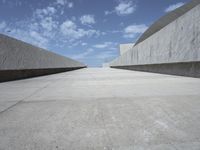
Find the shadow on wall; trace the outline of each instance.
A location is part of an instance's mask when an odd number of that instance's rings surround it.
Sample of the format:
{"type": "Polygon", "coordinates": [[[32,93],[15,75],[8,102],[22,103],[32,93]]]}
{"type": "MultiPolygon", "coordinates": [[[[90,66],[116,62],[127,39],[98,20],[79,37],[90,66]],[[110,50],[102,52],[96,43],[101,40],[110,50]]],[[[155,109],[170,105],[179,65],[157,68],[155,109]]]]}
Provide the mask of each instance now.
{"type": "Polygon", "coordinates": [[[177,75],[184,76],[200,78],[200,62],[182,62],[178,63],[174,63],[158,64],[141,65],[125,66],[112,66],[111,68],[125,69],[130,70],[141,71],[157,73],[173,75],[177,75]]]}

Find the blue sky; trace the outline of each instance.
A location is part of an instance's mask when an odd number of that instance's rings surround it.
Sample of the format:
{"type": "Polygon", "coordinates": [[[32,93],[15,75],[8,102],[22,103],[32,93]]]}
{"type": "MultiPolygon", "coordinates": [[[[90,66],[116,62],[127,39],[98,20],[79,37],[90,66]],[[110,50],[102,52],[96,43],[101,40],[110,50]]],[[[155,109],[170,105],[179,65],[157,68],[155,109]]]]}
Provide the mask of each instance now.
{"type": "Polygon", "coordinates": [[[141,34],[155,21],[166,13],[190,1],[188,0],[154,0],[150,2],[149,0],[0,0],[0,33],[2,33],[19,39],[32,44],[49,50],[62,55],[73,58],[93,67],[101,66],[102,63],[112,60],[119,55],[119,44],[124,43],[134,43],[141,34]]]}

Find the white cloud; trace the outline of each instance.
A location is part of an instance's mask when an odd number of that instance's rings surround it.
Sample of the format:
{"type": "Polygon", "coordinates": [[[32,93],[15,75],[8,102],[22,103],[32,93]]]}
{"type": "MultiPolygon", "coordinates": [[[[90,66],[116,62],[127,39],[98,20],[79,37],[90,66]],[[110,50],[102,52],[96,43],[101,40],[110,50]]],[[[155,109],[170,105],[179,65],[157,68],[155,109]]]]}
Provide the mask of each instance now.
{"type": "Polygon", "coordinates": [[[57,10],[53,7],[47,7],[47,12],[50,13],[54,14],[56,11],[57,10]]]}
{"type": "Polygon", "coordinates": [[[169,12],[174,10],[184,5],[186,3],[180,2],[179,3],[171,5],[165,9],[165,12],[169,12]]]}
{"type": "Polygon", "coordinates": [[[26,28],[24,25],[23,28],[18,28],[8,27],[5,29],[12,31],[8,33],[10,34],[9,35],[18,39],[22,40],[22,41],[30,43],[39,47],[45,48],[49,47],[48,46],[49,39],[43,36],[42,33],[38,33],[38,32],[26,29],[26,28]]]}
{"type": "Polygon", "coordinates": [[[91,49],[88,49],[84,52],[70,57],[74,58],[72,59],[76,59],[80,60],[84,59],[92,53],[94,52],[94,50],[90,48],[91,49]]]}
{"type": "Polygon", "coordinates": [[[68,5],[69,8],[73,8],[74,4],[71,2],[69,2],[68,5]]]}
{"type": "Polygon", "coordinates": [[[93,47],[101,49],[104,48],[108,47],[107,46],[106,44],[97,44],[93,46],[93,47]]]}
{"type": "Polygon", "coordinates": [[[113,53],[113,51],[107,51],[99,53],[96,57],[98,59],[102,59],[103,60],[112,58],[116,57],[116,54],[113,53]]]}
{"type": "Polygon", "coordinates": [[[43,28],[49,31],[51,31],[56,28],[57,28],[58,24],[59,23],[55,21],[51,18],[53,17],[48,17],[44,18],[42,21],[41,19],[41,23],[40,23],[43,28]]]}
{"type": "Polygon", "coordinates": [[[108,50],[113,50],[111,51],[116,50],[117,50],[118,44],[119,43],[113,42],[104,42],[104,43],[93,45],[94,48],[108,50]]]}
{"type": "MultiPolygon", "coordinates": [[[[73,3],[70,4],[69,1],[62,0],[58,0],[59,4],[59,5],[55,2],[50,3],[42,8],[38,9],[37,8],[33,11],[31,16],[13,23],[5,22],[1,22],[0,20],[0,32],[11,36],[21,40],[40,47],[45,48],[51,48],[52,46],[52,42],[55,42],[54,46],[52,47],[56,47],[55,45],[57,45],[63,48],[65,45],[65,47],[69,46],[73,47],[78,45],[83,46],[86,48],[89,46],[81,40],[85,38],[97,37],[104,34],[104,33],[94,29],[88,28],[87,26],[83,27],[82,27],[75,23],[78,22],[80,18],[78,18],[71,16],[70,19],[63,22],[59,22],[59,14],[60,16],[62,10],[67,9],[65,8],[69,6],[66,4],[73,5],[73,3]],[[64,4],[64,6],[62,5],[60,4],[64,4]]],[[[84,23],[93,23],[96,21],[94,20],[86,19],[84,23]]],[[[68,7],[72,7],[74,6],[70,6],[68,7]]]]}
{"type": "Polygon", "coordinates": [[[61,26],[61,30],[64,31],[67,29],[68,30],[73,30],[77,28],[76,24],[70,20],[67,20],[64,22],[63,23],[61,26]]]}
{"type": "Polygon", "coordinates": [[[113,11],[105,11],[105,13],[104,11],[105,15],[109,15],[115,12],[113,11]]]}
{"type": "Polygon", "coordinates": [[[97,44],[92,47],[97,48],[101,49],[106,48],[112,45],[114,43],[110,42],[105,42],[101,44],[97,44]]]}
{"type": "Polygon", "coordinates": [[[68,2],[68,0],[56,0],[56,4],[63,6],[65,6],[65,5],[69,8],[73,8],[74,4],[73,2],[68,2]]]}
{"type": "Polygon", "coordinates": [[[136,6],[136,2],[135,4],[134,1],[126,0],[127,1],[123,0],[122,0],[120,1],[119,1],[118,5],[114,8],[115,9],[110,11],[106,10],[104,13],[105,15],[109,15],[115,13],[119,16],[123,16],[131,14],[135,12],[137,4],[136,6]]]}
{"type": "Polygon", "coordinates": [[[65,5],[67,2],[67,0],[57,0],[56,3],[61,5],[65,5]]]}
{"type": "Polygon", "coordinates": [[[67,20],[61,24],[60,29],[60,30],[64,36],[68,39],[72,41],[78,39],[79,39],[85,36],[90,37],[94,35],[98,35],[100,34],[99,31],[93,30],[85,30],[81,28],[78,28],[76,24],[70,20],[67,20]]]}
{"type": "Polygon", "coordinates": [[[87,25],[88,23],[88,25],[92,24],[96,24],[95,23],[94,15],[84,15],[82,16],[81,16],[80,20],[83,25],[87,25]]]}
{"type": "Polygon", "coordinates": [[[48,40],[44,37],[38,33],[34,31],[30,31],[30,36],[36,41],[38,45],[46,45],[48,42],[48,40]]]}
{"type": "Polygon", "coordinates": [[[148,27],[144,24],[140,24],[142,25],[133,25],[127,26],[124,30],[124,37],[127,38],[133,38],[138,34],[142,33],[147,30],[148,27]]]}
{"type": "Polygon", "coordinates": [[[0,22],[0,30],[1,30],[5,29],[6,25],[6,23],[7,22],[4,21],[0,22]]]}
{"type": "Polygon", "coordinates": [[[36,9],[33,13],[31,17],[26,19],[22,20],[19,21],[14,24],[9,25],[5,28],[7,32],[5,33],[16,38],[32,44],[43,48],[46,48],[50,45],[48,45],[51,39],[53,39],[57,31],[53,29],[57,29],[58,25],[58,22],[54,19],[56,19],[56,16],[57,10],[53,7],[49,5],[49,6],[46,7],[41,9],[36,9]]]}
{"type": "Polygon", "coordinates": [[[31,22],[28,26],[30,30],[35,30],[35,31],[39,30],[39,24],[36,22],[31,22]]]}
{"type": "Polygon", "coordinates": [[[19,5],[19,7],[23,5],[21,4],[25,3],[21,0],[0,0],[0,3],[5,4],[11,7],[18,7],[19,5]]]}
{"type": "Polygon", "coordinates": [[[41,9],[36,9],[33,13],[33,14],[32,18],[25,20],[26,23],[28,28],[27,30],[30,31],[35,31],[39,33],[43,36],[48,38],[49,39],[53,39],[55,35],[59,28],[59,22],[57,21],[57,17],[60,13],[61,9],[59,10],[57,10],[56,6],[53,6],[53,4],[51,4],[41,9]]]}
{"type": "Polygon", "coordinates": [[[50,16],[56,13],[56,9],[53,7],[48,6],[48,7],[41,9],[36,9],[36,11],[34,13],[36,17],[43,18],[45,16],[50,16]]]}
{"type": "Polygon", "coordinates": [[[131,25],[125,28],[125,33],[140,33],[144,32],[147,28],[147,26],[143,24],[141,25],[131,25]]]}
{"type": "Polygon", "coordinates": [[[118,6],[115,7],[115,11],[118,15],[122,16],[120,15],[125,15],[132,14],[136,9],[136,5],[132,3],[134,2],[130,1],[121,1],[118,6]]]}
{"type": "Polygon", "coordinates": [[[86,46],[88,44],[84,42],[80,44],[83,46],[86,46]]]}

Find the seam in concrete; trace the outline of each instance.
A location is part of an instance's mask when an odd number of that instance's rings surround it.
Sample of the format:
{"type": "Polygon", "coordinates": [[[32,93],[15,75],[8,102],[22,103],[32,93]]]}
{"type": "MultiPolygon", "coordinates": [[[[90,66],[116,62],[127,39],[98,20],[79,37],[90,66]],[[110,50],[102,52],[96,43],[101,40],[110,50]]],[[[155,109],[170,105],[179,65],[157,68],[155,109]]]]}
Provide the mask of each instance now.
{"type": "MultiPolygon", "coordinates": [[[[196,95],[192,94],[193,95],[166,95],[158,96],[160,95],[156,96],[140,96],[124,97],[115,97],[113,98],[113,97],[97,98],[97,100],[102,101],[110,101],[111,98],[116,100],[121,99],[133,101],[137,101],[138,98],[139,99],[147,99],[151,98],[151,101],[157,101],[157,97],[158,98],[169,98],[176,97],[181,98],[186,97],[190,98],[188,97],[199,97],[200,95],[196,95]],[[154,97],[156,100],[153,100],[154,97]],[[135,98],[136,100],[134,100],[135,98]]],[[[53,102],[81,102],[79,101],[83,102],[88,101],[93,102],[93,98],[92,96],[90,100],[88,100],[88,98],[83,99],[83,97],[81,100],[77,98],[78,99],[73,98],[69,99],[54,99],[42,100],[38,100],[34,99],[29,101],[24,101],[21,103],[38,103],[53,102]]],[[[8,101],[11,102],[15,102],[13,101],[8,101]]]]}
{"type": "Polygon", "coordinates": [[[106,136],[107,134],[108,141],[110,144],[111,145],[107,147],[113,147],[113,145],[110,134],[109,133],[107,130],[105,121],[102,109],[100,101],[99,103],[98,101],[97,106],[99,109],[100,111],[101,109],[100,115],[103,125],[105,132],[106,136]]]}
{"type": "Polygon", "coordinates": [[[14,107],[18,105],[28,98],[29,98],[35,94],[39,91],[44,89],[48,87],[49,85],[50,84],[52,83],[49,83],[49,84],[45,85],[45,86],[38,89],[28,96],[20,100],[16,103],[7,108],[0,112],[0,115],[4,113],[14,107]]]}

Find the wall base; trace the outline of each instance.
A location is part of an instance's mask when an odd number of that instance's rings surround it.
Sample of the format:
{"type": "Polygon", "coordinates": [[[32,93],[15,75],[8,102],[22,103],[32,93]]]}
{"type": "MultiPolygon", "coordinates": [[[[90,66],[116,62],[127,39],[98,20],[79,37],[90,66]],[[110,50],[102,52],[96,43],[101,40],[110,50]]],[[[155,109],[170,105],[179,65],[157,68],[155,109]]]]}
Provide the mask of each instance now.
{"type": "Polygon", "coordinates": [[[165,74],[176,75],[184,76],[193,77],[199,78],[200,76],[200,62],[182,62],[180,63],[174,63],[158,64],[154,64],[140,65],[122,66],[111,66],[111,68],[125,69],[130,70],[141,71],[157,73],[165,74]]]}
{"type": "Polygon", "coordinates": [[[0,82],[12,81],[13,80],[23,79],[27,78],[40,76],[53,74],[58,73],[69,71],[72,71],[73,70],[85,68],[86,67],[75,67],[73,68],[55,68],[39,69],[33,69],[17,70],[0,70],[0,82]]]}

